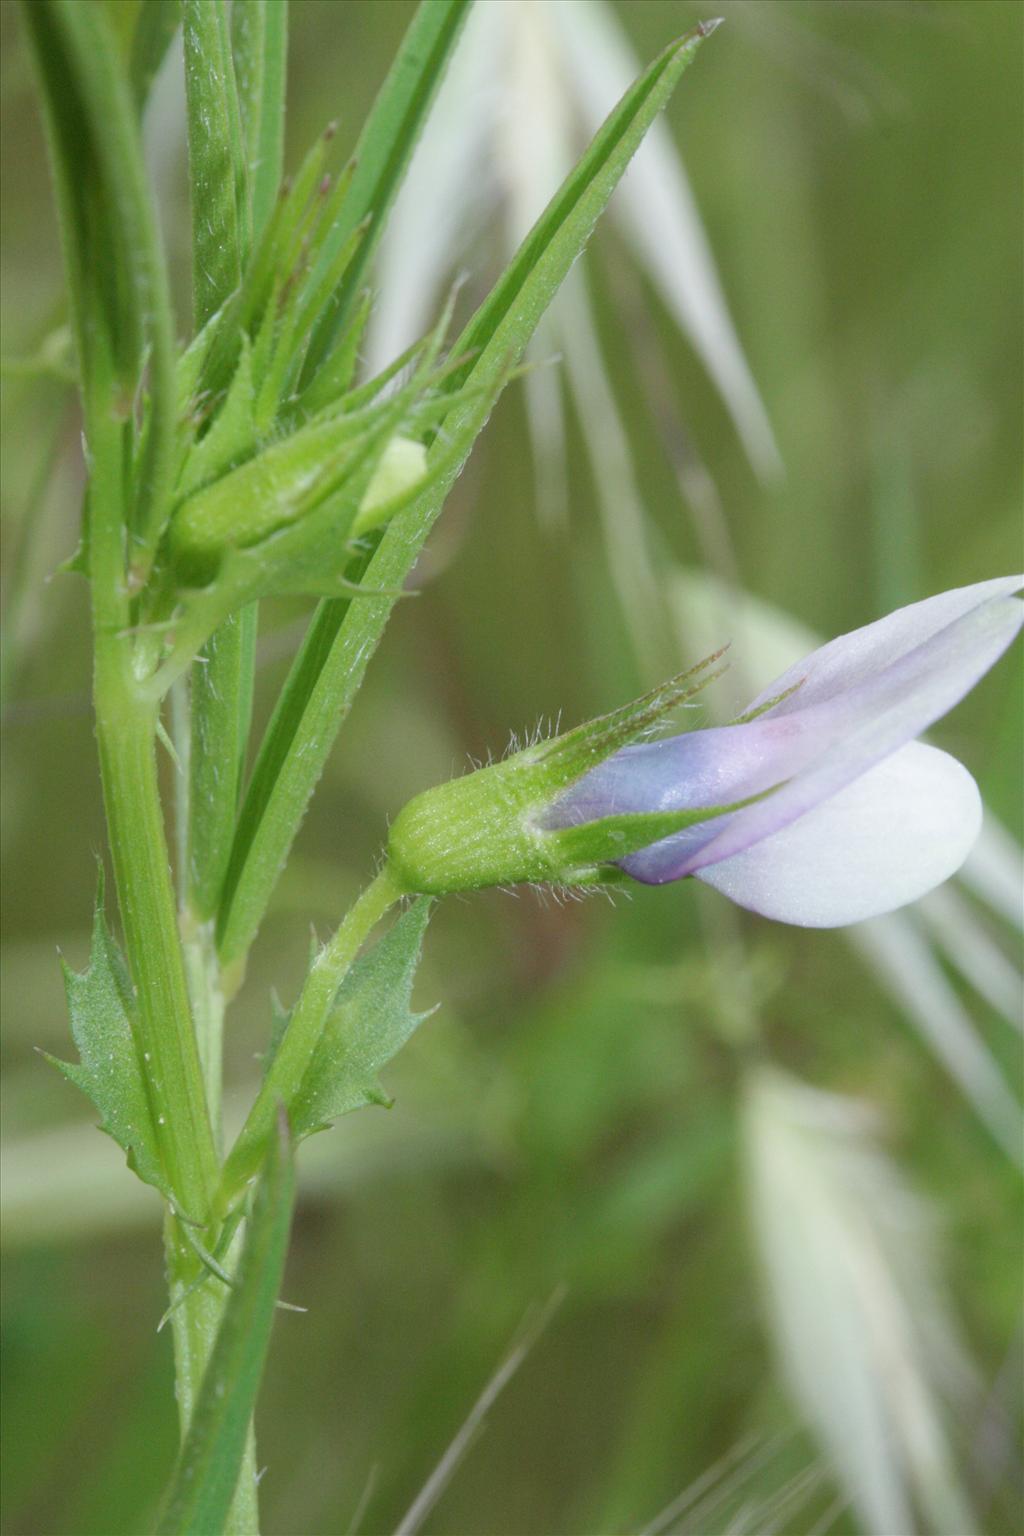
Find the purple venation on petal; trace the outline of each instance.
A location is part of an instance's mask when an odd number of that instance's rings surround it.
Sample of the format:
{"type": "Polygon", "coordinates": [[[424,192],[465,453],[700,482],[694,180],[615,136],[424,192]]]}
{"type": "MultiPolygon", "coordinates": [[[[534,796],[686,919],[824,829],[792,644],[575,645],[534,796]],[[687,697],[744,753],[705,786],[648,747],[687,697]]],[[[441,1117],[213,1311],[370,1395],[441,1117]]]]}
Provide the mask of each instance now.
{"type": "Polygon", "coordinates": [[[1020,578],[1006,578],[943,594],[833,641],[790,669],[761,693],[753,708],[796,686],[796,691],[747,724],[710,729],[624,749],[585,776],[548,811],[546,826],[562,827],[619,813],[722,806],[780,786],[758,803],[694,826],[623,860],[622,867],[636,879],[653,884],[681,878],[739,853],[793,823],[921,733],[956,704],[997,660],[1022,625],[1024,605],[1009,595],[1021,586],[1020,578]]]}

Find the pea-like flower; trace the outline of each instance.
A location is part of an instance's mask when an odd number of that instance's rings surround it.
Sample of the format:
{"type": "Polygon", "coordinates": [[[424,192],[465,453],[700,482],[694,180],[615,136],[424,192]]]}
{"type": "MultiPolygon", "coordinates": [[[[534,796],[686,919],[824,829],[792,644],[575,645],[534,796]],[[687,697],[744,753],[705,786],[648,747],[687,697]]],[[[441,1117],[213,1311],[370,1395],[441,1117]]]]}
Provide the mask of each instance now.
{"type": "Polygon", "coordinates": [[[1013,595],[1023,583],[1013,576],[962,588],[919,602],[828,643],[784,673],[757,697],[739,723],[625,747],[582,778],[547,814],[547,827],[563,827],[631,811],[699,809],[763,797],[717,819],[699,822],[622,860],[622,867],[636,880],[656,885],[694,874],[743,906],[785,922],[827,928],[858,921],[912,902],[957,871],[980,829],[980,799],[974,780],[958,760],[914,739],[955,705],[998,659],[1021,627],[1024,605],[1013,595]]]}
{"type": "Polygon", "coordinates": [[[407,889],[437,892],[524,880],[588,883],[629,877],[653,885],[695,875],[743,906],[781,921],[818,928],[850,924],[909,903],[954,874],[980,831],[981,800],[972,776],[956,759],[915,739],[959,701],[1000,657],[1024,623],[1024,605],[1016,597],[1024,578],[1008,576],[934,596],[826,644],[776,679],[733,724],[640,743],[637,736],[700,686],[690,675],[625,709],[417,797],[395,821],[388,848],[392,867],[407,889]]]}

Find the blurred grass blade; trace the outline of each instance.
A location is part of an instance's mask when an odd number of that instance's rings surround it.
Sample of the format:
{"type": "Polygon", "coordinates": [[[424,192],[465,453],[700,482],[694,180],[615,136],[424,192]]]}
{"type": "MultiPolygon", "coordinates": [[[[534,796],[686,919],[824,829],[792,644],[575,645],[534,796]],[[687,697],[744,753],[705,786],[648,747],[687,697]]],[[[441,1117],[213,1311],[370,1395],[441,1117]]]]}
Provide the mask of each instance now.
{"type": "Polygon", "coordinates": [[[937,888],[920,901],[918,910],[924,922],[955,967],[985,1001],[1018,1033],[1024,1032],[1024,979],[1019,968],[977,917],[973,908],[952,885],[937,888]]]}
{"type": "Polygon", "coordinates": [[[258,239],[270,215],[282,179],[287,51],[288,6],[285,0],[234,0],[231,13],[231,38],[249,180],[254,238],[258,239]]]}
{"type": "Polygon", "coordinates": [[[1021,1106],[1007,1085],[996,1059],[970,1018],[910,912],[897,912],[856,925],[849,930],[849,937],[880,975],[998,1144],[1017,1167],[1024,1167],[1024,1123],[1021,1106]]]}
{"type": "MultiPolygon", "coordinates": [[[[506,42],[508,8],[483,4],[468,18],[380,241],[374,267],[374,286],[378,296],[369,327],[366,365],[371,374],[380,371],[426,329],[439,299],[474,243],[495,215],[497,198],[489,176],[488,143],[495,114],[505,106],[504,96],[494,88],[506,42]]],[[[572,154],[549,181],[532,213],[536,213],[572,163],[572,154]]]]}
{"type": "MultiPolygon", "coordinates": [[[[431,488],[391,522],[365,571],[365,586],[383,594],[401,590],[456,478],[534,329],[589,237],[616,184],[708,31],[703,26],[667,48],[631,87],[527,237],[513,261],[452,348],[452,356],[467,359],[448,374],[443,387],[452,394],[471,383],[474,395],[456,404],[428,453],[428,469],[438,476],[431,488]]],[[[321,605],[282,692],[261,747],[243,809],[231,863],[236,874],[219,917],[219,943],[223,961],[241,961],[262,919],[272,890],[337,733],[382,636],[396,599],[392,596],[365,597],[359,601],[332,600],[321,605]]]]}
{"type": "Polygon", "coordinates": [[[921,1511],[928,1531],[956,1536],[976,1528],[950,1450],[945,1419],[950,1399],[966,1407],[977,1388],[947,1306],[935,1252],[932,1219],[880,1145],[870,1107],[853,1099],[817,1091],[773,1069],[758,1068],[748,1076],[743,1114],[752,1221],[775,1340],[790,1390],[820,1442],[865,1531],[877,1536],[918,1529],[914,1512],[921,1511]]]}
{"type": "Polygon", "coordinates": [[[1024,853],[1014,836],[986,809],[981,834],[960,872],[960,879],[1019,933],[1024,933],[1024,908],[1020,896],[1024,865],[1024,853]]]}
{"type": "Polygon", "coordinates": [[[226,7],[215,0],[184,0],[183,24],[187,110],[188,166],[192,220],[192,279],[194,328],[198,331],[240,284],[247,246],[248,192],[239,103],[228,37],[226,7]]]}
{"type": "Polygon", "coordinates": [[[564,1291],[558,1288],[540,1310],[524,1318],[519,1334],[473,1404],[463,1423],[396,1528],[394,1536],[415,1536],[447,1488],[475,1439],[485,1426],[487,1414],[532,1351],[564,1298],[564,1291]]]}
{"type": "MultiPolygon", "coordinates": [[[[702,222],[681,159],[667,127],[656,124],[614,204],[623,235],[682,332],[689,338],[727,407],[753,466],[764,477],[776,476],[782,467],[771,425],[734,326],[702,222]]],[[[588,118],[596,122],[636,72],[637,60],[611,6],[601,0],[576,0],[570,5],[552,7],[552,16],[561,32],[567,66],[588,118]]]]}
{"type": "Polygon", "coordinates": [[[448,60],[472,0],[422,0],[363,129],[355,151],[356,169],[340,214],[323,245],[314,275],[314,282],[329,267],[363,221],[369,219],[368,230],[312,338],[302,380],[308,383],[347,323],[360,286],[448,60]]]}
{"type": "Polygon", "coordinates": [[[286,1120],[282,1112],[276,1137],[271,1138],[264,1170],[258,1184],[236,1278],[225,1309],[158,1530],[158,1536],[209,1536],[222,1530],[232,1502],[267,1351],[285,1261],[294,1197],[294,1159],[286,1120]]]}

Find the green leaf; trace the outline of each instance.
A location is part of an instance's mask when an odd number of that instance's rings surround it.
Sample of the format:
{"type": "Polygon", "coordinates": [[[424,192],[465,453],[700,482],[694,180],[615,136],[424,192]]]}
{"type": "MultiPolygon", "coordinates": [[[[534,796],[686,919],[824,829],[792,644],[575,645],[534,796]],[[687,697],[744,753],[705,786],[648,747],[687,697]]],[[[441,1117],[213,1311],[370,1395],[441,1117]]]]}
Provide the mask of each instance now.
{"type": "Polygon", "coordinates": [[[193,731],[190,759],[188,860],[189,864],[189,905],[196,916],[204,921],[214,916],[229,861],[251,723],[258,612],[255,602],[230,615],[217,629],[205,646],[198,666],[192,669],[191,692],[193,731]]]}
{"type": "Polygon", "coordinates": [[[350,312],[446,66],[470,7],[470,0],[422,0],[364,126],[355,151],[355,172],[349,192],[323,246],[313,279],[329,267],[363,221],[369,220],[367,231],[311,341],[304,372],[304,384],[311,379],[350,319],[350,312]]]}
{"type": "Polygon", "coordinates": [[[274,206],[282,176],[286,79],[288,0],[233,0],[231,15],[231,37],[251,195],[254,237],[259,237],[274,206]]]}
{"type": "MultiPolygon", "coordinates": [[[[499,283],[456,343],[452,353],[467,360],[448,376],[454,407],[428,454],[428,471],[438,479],[389,525],[362,578],[365,587],[387,595],[402,590],[448,493],[539,319],[586,242],[616,184],[706,33],[700,28],[666,50],[633,85],[599,131],[592,144],[539,219],[499,283]],[[456,396],[461,384],[471,388],[471,396],[456,396]]],[[[261,746],[240,817],[219,924],[219,946],[225,962],[243,958],[261,921],[274,884],[328,756],[386,626],[396,598],[383,594],[358,601],[331,599],[320,606],[282,692],[261,746]]]]}
{"type": "MultiPolygon", "coordinates": [[[[232,7],[229,43],[226,7],[217,0],[186,0],[185,29],[190,175],[193,216],[193,289],[196,324],[201,325],[222,306],[228,345],[215,354],[233,361],[242,348],[225,400],[213,424],[189,459],[182,491],[194,491],[249,454],[256,444],[256,401],[249,338],[238,327],[226,301],[235,294],[238,307],[253,232],[262,233],[274,207],[281,177],[288,5],[282,0],[238,0],[232,7]]],[[[215,911],[230,852],[251,722],[257,608],[251,604],[229,616],[208,642],[193,686],[189,813],[189,903],[203,919],[215,911]]]]}
{"type": "Polygon", "coordinates": [[[178,497],[186,498],[221,476],[252,453],[255,441],[255,391],[253,379],[252,349],[247,337],[243,336],[241,353],[236,372],[227,394],[208,431],[188,454],[177,488],[178,497]]]}
{"type": "Polygon", "coordinates": [[[140,8],[132,39],[130,55],[130,70],[131,82],[137,107],[141,111],[148,99],[153,81],[167,52],[181,19],[181,0],[145,0],[140,8]]]}
{"type": "MultiPolygon", "coordinates": [[[[192,675],[188,813],[188,887],[190,908],[202,920],[211,917],[216,909],[230,854],[251,722],[258,612],[254,603],[229,616],[210,638],[192,675]]],[[[211,482],[252,451],[255,439],[252,351],[247,338],[243,337],[241,357],[229,391],[210,429],[188,456],[179,487],[185,493],[211,482]]]]}
{"type": "MultiPolygon", "coordinates": [[[[261,1064],[261,1076],[264,1080],[272,1065],[291,1018],[293,1010],[285,1008],[274,990],[271,995],[271,1028],[267,1049],[263,1056],[261,1064]]],[[[315,959],[315,946],[310,962],[315,959]]]]}
{"type": "Polygon", "coordinates": [[[103,884],[101,879],[95,912],[89,966],[81,974],[62,966],[72,1034],[81,1061],[72,1064],[43,1053],[64,1075],[90,1097],[102,1116],[100,1128],[125,1150],[129,1166],[170,1201],[172,1197],[162,1168],[157,1138],[134,1033],[134,997],[125,962],[107,927],[103,906],[103,884]]]}
{"type": "MultiPolygon", "coordinates": [[[[139,392],[145,370],[149,398],[145,435],[136,464],[134,507],[121,488],[120,505],[104,506],[104,516],[133,523],[135,563],[145,571],[168,501],[174,469],[176,429],[175,341],[167,275],[145,176],[136,110],[123,60],[104,8],[71,0],[33,0],[22,9],[40,85],[56,190],[88,440],[94,464],[113,427],[130,437],[131,402],[139,392]]],[[[121,453],[121,445],[110,445],[105,451],[121,453]]]]}
{"type": "Polygon", "coordinates": [[[132,42],[142,5],[142,0],[101,0],[106,13],[111,34],[115,39],[120,53],[126,59],[130,54],[132,42]]]}
{"type": "Polygon", "coordinates": [[[351,388],[355,374],[359,350],[372,308],[372,295],[367,289],[354,307],[351,319],[311,384],[300,398],[301,410],[314,413],[321,408],[341,399],[351,388]]]}
{"type": "Polygon", "coordinates": [[[324,1128],[337,1117],[370,1103],[390,1103],[376,1076],[430,1013],[412,1013],[409,1008],[413,981],[431,908],[429,897],[416,902],[366,956],[357,961],[344,981],[294,1102],[288,1107],[296,1141],[324,1128]]]}
{"type": "Polygon", "coordinates": [[[243,148],[240,110],[227,29],[227,10],[221,0],[184,0],[183,25],[188,131],[188,156],[192,229],[193,319],[197,331],[240,284],[248,246],[249,213],[246,160],[243,148]]]}
{"type": "Polygon", "coordinates": [[[265,1363],[285,1261],[294,1199],[294,1159],[286,1117],[281,1111],[258,1184],[235,1282],[228,1299],[157,1531],[159,1536],[213,1536],[223,1530],[239,1476],[249,1427],[265,1363]]]}

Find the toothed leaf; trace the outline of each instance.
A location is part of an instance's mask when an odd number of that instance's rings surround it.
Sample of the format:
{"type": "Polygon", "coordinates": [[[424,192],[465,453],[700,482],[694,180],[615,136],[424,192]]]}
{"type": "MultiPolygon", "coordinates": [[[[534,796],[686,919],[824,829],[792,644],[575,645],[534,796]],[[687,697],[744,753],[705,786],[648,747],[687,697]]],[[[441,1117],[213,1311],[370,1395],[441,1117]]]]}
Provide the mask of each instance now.
{"type": "Polygon", "coordinates": [[[355,965],[344,983],[295,1101],[288,1109],[297,1141],[324,1127],[339,1116],[370,1103],[390,1104],[377,1075],[429,1014],[410,1011],[411,990],[432,902],[425,898],[410,908],[371,952],[355,965]]]}
{"type": "Polygon", "coordinates": [[[125,1150],[129,1165],[142,1180],[171,1198],[160,1160],[157,1139],[133,1031],[134,997],[125,962],[106,924],[101,883],[94,919],[89,966],[79,974],[64,965],[64,978],[73,1038],[81,1060],[74,1064],[46,1054],[48,1059],[92,1100],[102,1116],[100,1128],[125,1150]]]}

